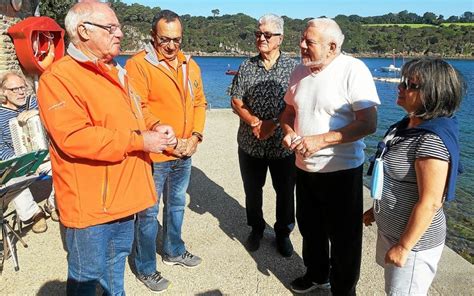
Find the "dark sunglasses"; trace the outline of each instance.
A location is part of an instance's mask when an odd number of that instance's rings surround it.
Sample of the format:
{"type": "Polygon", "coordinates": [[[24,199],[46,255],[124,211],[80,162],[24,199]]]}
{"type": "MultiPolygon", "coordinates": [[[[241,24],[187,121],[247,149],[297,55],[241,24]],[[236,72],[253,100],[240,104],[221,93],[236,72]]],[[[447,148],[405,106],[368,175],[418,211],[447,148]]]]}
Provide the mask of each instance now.
{"type": "Polygon", "coordinates": [[[419,90],[421,87],[421,85],[410,82],[408,78],[402,77],[400,82],[399,85],[402,89],[409,90],[409,89],[414,90],[419,90]]]}
{"type": "Polygon", "coordinates": [[[260,39],[262,35],[263,35],[266,40],[268,40],[274,36],[279,36],[283,34],[279,33],[275,33],[267,32],[255,31],[254,33],[256,38],[259,39],[260,39]]]}

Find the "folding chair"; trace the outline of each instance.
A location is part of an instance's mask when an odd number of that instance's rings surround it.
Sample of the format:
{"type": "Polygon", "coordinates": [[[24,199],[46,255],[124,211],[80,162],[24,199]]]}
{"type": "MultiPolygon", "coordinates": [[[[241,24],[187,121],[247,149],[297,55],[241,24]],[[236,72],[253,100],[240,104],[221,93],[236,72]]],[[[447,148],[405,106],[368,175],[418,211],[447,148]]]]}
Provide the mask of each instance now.
{"type": "Polygon", "coordinates": [[[15,272],[19,270],[18,258],[16,252],[14,241],[13,239],[17,238],[26,249],[27,245],[20,236],[9,223],[4,214],[8,207],[8,205],[20,192],[24,190],[30,185],[37,180],[38,176],[33,174],[41,164],[48,153],[47,149],[29,153],[4,161],[0,161],[0,224],[3,246],[3,251],[0,255],[0,275],[3,270],[3,264],[8,255],[10,254],[14,263],[15,272]],[[6,186],[6,185],[9,180],[15,181],[6,186]]]}

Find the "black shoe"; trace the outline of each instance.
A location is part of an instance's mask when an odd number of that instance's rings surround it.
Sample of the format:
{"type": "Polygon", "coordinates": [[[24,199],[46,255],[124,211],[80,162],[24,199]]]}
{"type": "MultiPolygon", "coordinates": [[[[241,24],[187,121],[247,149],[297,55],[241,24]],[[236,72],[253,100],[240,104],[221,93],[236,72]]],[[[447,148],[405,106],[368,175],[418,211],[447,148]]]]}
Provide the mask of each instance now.
{"type": "Polygon", "coordinates": [[[306,273],[303,277],[300,277],[291,282],[290,285],[291,290],[296,293],[301,294],[307,293],[316,289],[320,289],[329,290],[331,287],[329,282],[319,284],[315,282],[312,281],[306,273]]]}
{"type": "Polygon", "coordinates": [[[291,257],[294,251],[293,246],[289,237],[287,236],[283,236],[285,237],[277,237],[276,240],[276,244],[278,252],[284,257],[291,257]]]}
{"type": "Polygon", "coordinates": [[[261,232],[251,231],[246,241],[245,247],[249,252],[253,252],[258,250],[260,246],[260,240],[261,240],[263,236],[263,232],[261,232]]]}

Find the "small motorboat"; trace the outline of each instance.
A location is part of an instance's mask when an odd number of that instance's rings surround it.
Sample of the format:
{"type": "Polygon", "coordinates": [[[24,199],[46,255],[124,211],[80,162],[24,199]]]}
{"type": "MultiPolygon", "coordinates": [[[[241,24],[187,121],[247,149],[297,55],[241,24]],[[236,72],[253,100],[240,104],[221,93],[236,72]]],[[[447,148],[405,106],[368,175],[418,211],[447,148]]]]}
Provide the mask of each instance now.
{"type": "Polygon", "coordinates": [[[402,68],[396,67],[392,64],[390,66],[386,67],[382,67],[379,69],[383,72],[400,72],[402,68]]]}

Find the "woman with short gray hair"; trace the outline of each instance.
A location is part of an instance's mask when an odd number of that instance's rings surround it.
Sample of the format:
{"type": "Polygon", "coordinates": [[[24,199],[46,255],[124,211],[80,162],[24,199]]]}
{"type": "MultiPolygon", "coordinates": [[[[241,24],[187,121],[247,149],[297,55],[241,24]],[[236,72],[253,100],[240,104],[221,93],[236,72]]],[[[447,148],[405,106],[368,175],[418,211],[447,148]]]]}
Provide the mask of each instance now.
{"type": "Polygon", "coordinates": [[[283,99],[288,87],[289,78],[297,63],[294,59],[285,56],[281,53],[280,48],[283,38],[283,28],[284,22],[282,18],[273,14],[266,14],[259,19],[255,33],[258,55],[243,61],[233,81],[230,92],[232,108],[240,118],[240,124],[237,139],[239,147],[238,151],[240,168],[246,199],[247,223],[252,229],[246,243],[247,250],[251,252],[258,249],[266,227],[266,223],[262,211],[262,190],[268,170],[271,174],[273,186],[276,192],[276,222],[274,226],[277,250],[284,257],[292,256],[293,248],[289,235],[294,227],[295,220],[294,207],[294,192],[295,176],[294,153],[281,146],[283,135],[279,122],[279,117],[286,105],[283,99]]]}
{"type": "Polygon", "coordinates": [[[422,58],[409,61],[402,68],[402,79],[398,87],[399,92],[397,102],[407,113],[406,117],[389,128],[384,139],[384,144],[376,156],[383,161],[383,186],[380,200],[376,200],[373,207],[364,213],[364,222],[366,226],[376,221],[378,228],[376,262],[383,267],[385,272],[385,290],[387,294],[426,295],[436,272],[445,242],[446,232],[446,223],[443,207],[444,202],[454,199],[456,178],[458,174],[460,156],[457,119],[454,115],[460,105],[466,86],[460,74],[448,63],[438,58],[422,58]]]}

